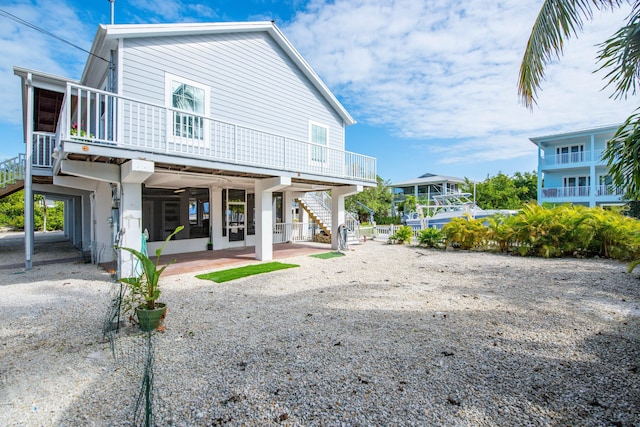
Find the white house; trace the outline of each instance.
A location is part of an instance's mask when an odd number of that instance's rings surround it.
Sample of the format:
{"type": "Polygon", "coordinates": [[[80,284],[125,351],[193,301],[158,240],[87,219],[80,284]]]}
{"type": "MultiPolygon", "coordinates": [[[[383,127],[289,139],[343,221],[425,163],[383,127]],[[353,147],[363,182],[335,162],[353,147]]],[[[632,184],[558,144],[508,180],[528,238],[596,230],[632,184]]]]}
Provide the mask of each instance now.
{"type": "MultiPolygon", "coordinates": [[[[26,155],[15,162],[25,165],[25,218],[33,217],[33,193],[45,194],[47,199],[65,201],[65,230],[75,244],[91,254],[94,262],[103,262],[117,256],[122,276],[132,273],[131,258],[113,250],[114,245],[141,249],[144,230],[148,230],[150,254],[178,224],[186,227],[167,247],[165,254],[202,250],[212,241],[214,249],[255,245],[257,260],[271,260],[275,231],[295,226],[291,212],[295,200],[301,200],[310,192],[332,191],[330,222],[336,226],[345,222],[344,197],[376,184],[376,159],[345,150],[345,128],[355,121],[273,22],[100,25],[80,81],[22,68],[13,68],[22,83],[26,155]]],[[[31,262],[33,221],[26,221],[27,269],[31,262]]],[[[337,247],[337,233],[332,233],[332,247],[337,247]]]]}
{"type": "Polygon", "coordinates": [[[433,196],[443,195],[460,192],[459,185],[465,183],[464,179],[450,176],[440,175],[430,173],[426,173],[417,178],[395,183],[389,186],[393,196],[392,201],[392,209],[395,214],[396,204],[403,203],[407,195],[415,196],[424,206],[431,206],[433,203],[433,196]]]}
{"type": "Polygon", "coordinates": [[[614,135],[620,125],[613,125],[566,133],[530,138],[533,143],[538,146],[538,203],[571,203],[589,206],[618,205],[624,203],[622,190],[612,187],[607,164],[602,158],[602,153],[606,149],[607,143],[614,135]]]}

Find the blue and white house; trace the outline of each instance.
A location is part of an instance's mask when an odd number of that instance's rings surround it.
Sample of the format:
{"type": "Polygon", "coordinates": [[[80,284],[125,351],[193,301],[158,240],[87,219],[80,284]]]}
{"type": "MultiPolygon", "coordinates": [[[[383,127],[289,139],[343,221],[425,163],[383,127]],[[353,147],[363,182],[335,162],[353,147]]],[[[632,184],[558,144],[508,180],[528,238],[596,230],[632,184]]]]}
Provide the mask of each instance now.
{"type": "Polygon", "coordinates": [[[538,203],[569,203],[590,206],[620,205],[624,203],[622,191],[612,187],[607,165],[602,158],[602,153],[607,148],[607,143],[614,135],[620,125],[612,125],[573,132],[529,138],[538,148],[538,203]]]}
{"type": "MultiPolygon", "coordinates": [[[[329,222],[330,231],[345,222],[344,197],[376,184],[376,159],[345,150],[345,128],[356,122],[273,22],[99,25],[81,80],[76,80],[15,66],[14,72],[22,80],[25,150],[5,170],[24,167],[25,218],[33,218],[33,193],[65,202],[65,232],[77,246],[90,253],[95,263],[117,258],[122,276],[131,273],[132,260],[113,250],[114,244],[141,249],[144,230],[148,232],[150,254],[178,224],[186,227],[167,247],[166,254],[204,250],[210,241],[215,249],[255,245],[257,260],[272,259],[272,246],[296,225],[292,207],[314,192],[331,191],[329,222]]],[[[27,269],[32,251],[33,221],[25,221],[27,269]]],[[[337,248],[337,233],[332,233],[332,245],[337,248]]],[[[21,176],[3,185],[19,184],[21,176]]]]}

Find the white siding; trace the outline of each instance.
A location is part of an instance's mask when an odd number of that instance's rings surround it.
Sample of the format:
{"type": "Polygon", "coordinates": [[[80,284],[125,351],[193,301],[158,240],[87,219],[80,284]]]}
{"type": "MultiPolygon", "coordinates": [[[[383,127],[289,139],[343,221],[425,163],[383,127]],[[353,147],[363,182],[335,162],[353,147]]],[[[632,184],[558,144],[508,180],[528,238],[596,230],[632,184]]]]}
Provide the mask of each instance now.
{"type": "Polygon", "coordinates": [[[232,33],[223,35],[198,35],[175,38],[150,38],[126,39],[124,43],[123,60],[123,95],[165,105],[165,72],[199,82],[211,87],[210,111],[213,119],[241,125],[303,141],[308,141],[309,119],[329,126],[329,147],[344,149],[344,129],[342,120],[322,96],[267,33],[232,33]]]}

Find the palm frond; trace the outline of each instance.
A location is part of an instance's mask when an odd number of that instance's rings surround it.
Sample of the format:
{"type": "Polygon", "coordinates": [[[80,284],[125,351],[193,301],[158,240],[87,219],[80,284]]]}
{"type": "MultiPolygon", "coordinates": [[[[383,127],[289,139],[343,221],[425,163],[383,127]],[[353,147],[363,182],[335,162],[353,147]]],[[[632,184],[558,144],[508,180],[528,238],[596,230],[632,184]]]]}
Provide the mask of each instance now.
{"type": "Polygon", "coordinates": [[[525,50],[520,68],[518,86],[518,95],[525,106],[531,109],[536,102],[537,94],[545,75],[544,70],[547,64],[561,56],[565,41],[572,36],[576,36],[583,30],[583,19],[592,20],[594,9],[612,9],[619,6],[624,0],[545,0],[535,22],[525,50]]]}
{"type": "Polygon", "coordinates": [[[610,38],[600,45],[601,49],[598,54],[598,62],[602,63],[600,70],[608,69],[609,70],[605,77],[609,81],[605,87],[614,86],[613,98],[626,98],[629,92],[635,96],[640,78],[640,8],[637,4],[628,21],[628,24],[620,29],[610,38]]]}
{"type": "Polygon", "coordinates": [[[607,161],[609,168],[609,172],[614,186],[624,189],[625,193],[625,197],[631,200],[640,200],[640,108],[625,121],[625,122],[617,131],[613,138],[608,143],[607,148],[603,154],[603,159],[607,161]]]}

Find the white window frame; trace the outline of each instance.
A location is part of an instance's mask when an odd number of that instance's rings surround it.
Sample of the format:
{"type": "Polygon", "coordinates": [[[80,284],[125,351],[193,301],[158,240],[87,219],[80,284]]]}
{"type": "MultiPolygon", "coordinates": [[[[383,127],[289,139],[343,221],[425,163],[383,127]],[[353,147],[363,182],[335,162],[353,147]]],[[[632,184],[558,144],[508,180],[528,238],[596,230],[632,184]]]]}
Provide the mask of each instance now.
{"type": "Polygon", "coordinates": [[[329,126],[323,123],[315,121],[309,120],[308,129],[308,138],[310,146],[309,149],[309,158],[311,163],[316,165],[320,165],[328,163],[328,151],[330,131],[329,126]],[[313,141],[313,126],[317,127],[324,128],[326,132],[326,137],[324,147],[324,149],[317,143],[313,141]],[[317,156],[320,152],[321,156],[317,156]]]}
{"type": "MultiPolygon", "coordinates": [[[[209,139],[210,120],[207,119],[210,117],[210,86],[179,76],[168,73],[165,73],[165,104],[167,108],[167,140],[171,142],[177,142],[204,147],[207,143],[209,139]],[[174,113],[177,109],[173,107],[173,83],[185,84],[200,89],[204,91],[204,116],[202,130],[203,134],[203,138],[191,138],[187,136],[178,136],[174,135],[174,113]]],[[[200,113],[193,116],[201,117],[200,113]]],[[[185,113],[194,113],[185,111],[185,113]]]]}
{"type": "Polygon", "coordinates": [[[563,189],[566,197],[585,197],[589,196],[591,181],[591,175],[568,175],[562,177],[563,189]],[[579,184],[580,178],[585,178],[586,182],[586,186],[580,186],[579,184]],[[568,185],[568,179],[575,179],[575,185],[571,186],[568,185]],[[580,194],[581,188],[585,188],[586,194],[580,194]]]}
{"type": "Polygon", "coordinates": [[[572,144],[566,145],[556,146],[556,164],[560,164],[583,163],[585,160],[585,146],[582,142],[578,144],[572,144]],[[573,161],[573,154],[579,154],[580,160],[573,161]],[[578,152],[572,152],[572,147],[578,147],[578,152]],[[567,161],[561,161],[563,155],[567,155],[567,161]],[[560,153],[563,148],[567,148],[567,153],[560,153]]]}

